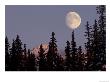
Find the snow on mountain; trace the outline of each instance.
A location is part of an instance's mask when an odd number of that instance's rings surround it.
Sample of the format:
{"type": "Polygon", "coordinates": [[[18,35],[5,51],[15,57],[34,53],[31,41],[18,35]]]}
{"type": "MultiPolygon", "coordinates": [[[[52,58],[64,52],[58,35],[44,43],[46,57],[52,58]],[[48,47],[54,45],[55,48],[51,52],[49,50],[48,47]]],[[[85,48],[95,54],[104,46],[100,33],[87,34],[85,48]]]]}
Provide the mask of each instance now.
{"type": "MultiPolygon", "coordinates": [[[[36,47],[35,47],[31,50],[34,55],[35,53],[36,58],[39,54],[38,53],[40,46],[40,45],[36,47]]],[[[43,48],[45,51],[45,53],[47,53],[49,48],[48,44],[42,44],[43,48]]],[[[64,50],[58,49],[58,51],[59,55],[60,55],[64,58],[65,53],[64,50]]]]}
{"type": "MultiPolygon", "coordinates": [[[[32,53],[36,55],[34,56],[38,56],[38,52],[40,47],[40,45],[32,49],[32,53]]],[[[42,44],[43,48],[45,51],[46,54],[48,51],[48,44],[42,44]]]]}

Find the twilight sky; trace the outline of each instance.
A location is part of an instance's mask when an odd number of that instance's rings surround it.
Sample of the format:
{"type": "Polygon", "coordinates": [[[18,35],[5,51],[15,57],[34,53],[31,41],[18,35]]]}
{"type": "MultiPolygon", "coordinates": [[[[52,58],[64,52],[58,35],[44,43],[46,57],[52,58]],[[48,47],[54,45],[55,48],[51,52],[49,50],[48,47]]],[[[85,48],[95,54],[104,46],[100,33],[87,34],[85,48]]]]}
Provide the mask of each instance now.
{"type": "Polygon", "coordinates": [[[71,11],[77,12],[80,16],[82,21],[80,26],[78,27],[80,28],[75,29],[75,41],[77,42],[77,46],[78,45],[84,46],[85,41],[86,41],[84,36],[85,28],[86,21],[89,21],[91,25],[92,24],[94,23],[94,19],[98,18],[97,17],[96,10],[96,6],[94,5],[89,6],[89,5],[84,6],[82,5],[65,5],[60,6],[56,5],[45,6],[41,5],[40,6],[30,5],[32,6],[27,5],[23,6],[19,5],[6,5],[5,8],[5,26],[6,26],[5,30],[6,34],[8,37],[10,42],[12,42],[12,39],[16,37],[17,34],[20,35],[21,39],[23,43],[26,43],[28,48],[32,48],[37,46],[41,44],[42,43],[47,43],[50,41],[51,33],[51,32],[55,32],[56,34],[56,38],[58,42],[57,41],[58,46],[60,49],[64,49],[66,45],[66,41],[68,40],[71,41],[71,36],[72,30],[68,27],[67,26],[65,22],[65,17],[68,12],[71,11]]]}

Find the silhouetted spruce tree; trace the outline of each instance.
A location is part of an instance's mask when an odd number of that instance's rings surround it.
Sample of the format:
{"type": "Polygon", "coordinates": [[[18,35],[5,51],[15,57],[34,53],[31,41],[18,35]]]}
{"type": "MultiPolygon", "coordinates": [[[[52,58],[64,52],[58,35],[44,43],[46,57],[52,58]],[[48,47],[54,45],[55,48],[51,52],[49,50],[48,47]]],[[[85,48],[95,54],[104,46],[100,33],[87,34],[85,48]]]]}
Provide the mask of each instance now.
{"type": "Polygon", "coordinates": [[[13,38],[12,46],[10,50],[11,59],[10,62],[10,70],[13,71],[17,71],[18,67],[18,60],[16,52],[15,40],[13,38]]]}
{"type": "Polygon", "coordinates": [[[85,58],[86,61],[85,67],[86,65],[85,69],[86,68],[85,70],[90,70],[91,63],[92,51],[91,38],[92,40],[91,35],[92,37],[91,31],[91,27],[89,26],[89,22],[87,20],[87,24],[84,26],[86,26],[86,30],[85,34],[87,41],[87,43],[85,43],[86,53],[86,58],[85,56],[86,60],[85,58]]]}
{"type": "Polygon", "coordinates": [[[93,57],[92,64],[92,68],[91,66],[92,69],[90,70],[99,70],[98,63],[100,59],[99,56],[100,52],[99,54],[100,50],[99,45],[99,28],[96,20],[95,19],[94,24],[92,30],[92,59],[93,57]]]}
{"type": "Polygon", "coordinates": [[[72,64],[71,62],[72,68],[71,70],[75,71],[76,69],[77,71],[78,66],[77,65],[78,61],[77,60],[77,51],[76,44],[74,36],[74,31],[73,29],[72,35],[71,48],[71,52],[72,60],[71,58],[72,64]]]}
{"type": "Polygon", "coordinates": [[[101,5],[96,8],[97,12],[97,13],[99,16],[98,22],[99,30],[99,38],[100,46],[99,44],[100,52],[99,56],[100,62],[97,64],[99,64],[100,70],[105,70],[106,62],[106,9],[105,5],[101,5]]]}
{"type": "Polygon", "coordinates": [[[47,59],[47,63],[48,71],[57,70],[55,69],[57,65],[56,64],[55,62],[57,61],[56,58],[58,54],[57,46],[56,42],[57,42],[55,38],[55,34],[56,33],[52,32],[52,37],[49,39],[51,39],[49,43],[49,49],[46,57],[47,59]]]}
{"type": "Polygon", "coordinates": [[[23,67],[23,70],[26,71],[27,69],[27,51],[26,44],[24,44],[23,53],[23,57],[22,61],[23,65],[22,63],[23,67]]]}
{"type": "Polygon", "coordinates": [[[35,71],[36,69],[36,60],[35,55],[31,53],[30,49],[28,49],[28,61],[27,70],[30,71],[35,71]]]}
{"type": "Polygon", "coordinates": [[[71,71],[72,67],[71,62],[72,64],[71,59],[72,61],[71,55],[71,51],[70,42],[69,41],[65,42],[67,43],[67,46],[65,48],[65,54],[66,52],[65,59],[65,68],[63,68],[67,71],[71,71]]]}
{"type": "Polygon", "coordinates": [[[23,51],[22,47],[22,43],[18,34],[15,41],[15,46],[16,52],[18,63],[18,70],[22,70],[23,68],[22,64],[23,65],[22,59],[23,55],[22,51],[23,51]]]}
{"type": "Polygon", "coordinates": [[[13,40],[12,46],[10,50],[11,58],[11,67],[13,71],[20,70],[21,70],[22,66],[22,43],[19,37],[19,35],[17,35],[16,40],[13,40]]]}
{"type": "Polygon", "coordinates": [[[43,53],[46,51],[43,49],[43,47],[41,43],[38,53],[39,53],[38,60],[39,71],[46,71],[47,69],[46,56],[45,55],[47,54],[43,53]]]}
{"type": "Polygon", "coordinates": [[[82,51],[82,47],[80,45],[77,52],[78,58],[77,62],[78,60],[78,69],[76,70],[81,71],[83,70],[83,57],[84,53],[82,51]]]}
{"type": "Polygon", "coordinates": [[[6,71],[10,70],[10,51],[9,53],[10,45],[7,37],[6,35],[5,42],[5,69],[6,71]]]}

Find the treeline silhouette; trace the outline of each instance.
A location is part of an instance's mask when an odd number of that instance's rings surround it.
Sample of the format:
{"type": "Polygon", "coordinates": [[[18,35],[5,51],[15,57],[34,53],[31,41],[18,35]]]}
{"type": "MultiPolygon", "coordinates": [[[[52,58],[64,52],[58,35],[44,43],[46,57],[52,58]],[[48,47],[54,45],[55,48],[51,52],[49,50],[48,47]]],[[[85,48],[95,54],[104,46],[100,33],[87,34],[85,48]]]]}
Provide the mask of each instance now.
{"type": "Polygon", "coordinates": [[[94,24],[92,25],[89,24],[89,22],[88,20],[85,26],[86,28],[85,36],[87,40],[87,41],[85,44],[85,52],[83,51],[81,46],[77,47],[76,46],[74,31],[72,33],[72,40],[66,42],[65,53],[64,59],[60,53],[59,55],[57,45],[57,41],[55,37],[55,33],[53,32],[52,32],[49,44],[48,45],[48,50],[47,54],[43,48],[43,46],[41,43],[38,53],[39,54],[36,58],[35,54],[32,53],[30,49],[27,49],[26,44],[23,44],[21,40],[19,35],[14,39],[13,40],[12,44],[9,43],[8,38],[6,35],[5,42],[5,70],[8,71],[106,71],[106,10],[104,5],[99,5],[101,6],[97,6],[96,10],[99,17],[99,18],[94,20],[94,24]]]}

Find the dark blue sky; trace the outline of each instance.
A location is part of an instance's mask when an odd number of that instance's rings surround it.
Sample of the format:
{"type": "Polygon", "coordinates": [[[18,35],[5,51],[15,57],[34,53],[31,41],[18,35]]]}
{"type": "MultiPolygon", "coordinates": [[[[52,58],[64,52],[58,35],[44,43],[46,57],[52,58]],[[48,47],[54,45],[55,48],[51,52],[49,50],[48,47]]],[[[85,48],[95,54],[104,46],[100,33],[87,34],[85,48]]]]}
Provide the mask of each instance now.
{"type": "Polygon", "coordinates": [[[42,43],[48,43],[50,40],[50,36],[53,31],[56,33],[56,38],[58,42],[57,43],[59,48],[62,49],[65,47],[66,43],[67,40],[71,41],[71,36],[72,30],[69,28],[67,26],[65,22],[65,17],[68,12],[71,11],[77,12],[81,17],[82,22],[79,28],[75,29],[75,41],[77,42],[77,46],[78,45],[84,46],[84,44],[86,40],[84,36],[85,28],[86,21],[89,21],[91,25],[92,24],[94,23],[94,19],[98,18],[97,17],[96,10],[96,6],[94,5],[89,6],[87,5],[85,6],[73,5],[57,6],[59,5],[49,6],[41,6],[43,5],[37,6],[33,6],[35,5],[29,6],[14,6],[8,5],[4,8],[6,8],[5,13],[6,16],[5,17],[6,28],[5,30],[8,37],[11,43],[12,41],[12,39],[16,37],[17,34],[19,34],[21,38],[22,42],[27,44],[28,48],[32,48],[41,44],[42,43]]]}

